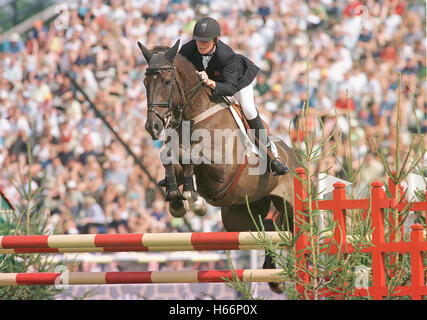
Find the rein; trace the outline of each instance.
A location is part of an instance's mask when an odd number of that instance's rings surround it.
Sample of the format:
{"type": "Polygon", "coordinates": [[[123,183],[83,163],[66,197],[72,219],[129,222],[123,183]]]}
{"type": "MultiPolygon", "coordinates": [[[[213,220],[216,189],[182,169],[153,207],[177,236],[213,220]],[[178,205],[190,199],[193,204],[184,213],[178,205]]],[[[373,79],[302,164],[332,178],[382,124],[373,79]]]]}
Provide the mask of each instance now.
{"type": "Polygon", "coordinates": [[[179,82],[176,76],[176,68],[173,66],[163,66],[165,67],[147,68],[145,74],[147,75],[159,73],[164,70],[172,70],[172,74],[171,93],[168,102],[148,102],[147,105],[148,110],[153,112],[160,118],[164,125],[165,129],[171,128],[175,129],[178,128],[182,121],[183,117],[183,112],[186,106],[190,104],[193,100],[202,93],[198,89],[203,85],[202,81],[198,82],[195,86],[186,92],[183,91],[179,82]],[[172,120],[174,109],[173,101],[175,84],[177,85],[180,96],[180,101],[177,107],[178,115],[178,119],[172,120]],[[154,107],[169,108],[164,119],[154,107]],[[184,103],[184,99],[186,99],[187,95],[194,92],[193,96],[184,103]],[[198,90],[199,92],[197,95],[198,90]]]}

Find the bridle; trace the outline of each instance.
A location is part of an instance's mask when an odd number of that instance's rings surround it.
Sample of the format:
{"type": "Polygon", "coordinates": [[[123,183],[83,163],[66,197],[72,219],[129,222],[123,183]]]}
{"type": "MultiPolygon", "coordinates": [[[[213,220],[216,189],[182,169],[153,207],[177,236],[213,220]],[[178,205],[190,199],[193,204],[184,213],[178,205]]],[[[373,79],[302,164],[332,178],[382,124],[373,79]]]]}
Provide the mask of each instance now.
{"type": "Polygon", "coordinates": [[[165,70],[172,70],[172,74],[171,91],[170,96],[168,102],[158,102],[148,101],[147,104],[148,112],[154,112],[158,118],[162,121],[164,128],[166,129],[170,128],[175,129],[179,127],[183,119],[183,112],[186,106],[190,104],[194,99],[200,95],[201,91],[197,94],[198,90],[204,83],[201,81],[188,91],[184,93],[176,76],[176,70],[175,66],[171,65],[170,66],[148,67],[145,72],[146,76],[152,74],[157,74],[165,70]],[[173,103],[175,84],[177,85],[178,91],[180,95],[180,101],[177,106],[174,106],[173,103]],[[155,108],[157,107],[164,108],[168,109],[164,117],[161,116],[159,112],[155,108]],[[174,107],[177,107],[178,118],[172,119],[174,115],[174,107]],[[185,102],[184,101],[187,95],[194,92],[193,96],[185,102]]]}

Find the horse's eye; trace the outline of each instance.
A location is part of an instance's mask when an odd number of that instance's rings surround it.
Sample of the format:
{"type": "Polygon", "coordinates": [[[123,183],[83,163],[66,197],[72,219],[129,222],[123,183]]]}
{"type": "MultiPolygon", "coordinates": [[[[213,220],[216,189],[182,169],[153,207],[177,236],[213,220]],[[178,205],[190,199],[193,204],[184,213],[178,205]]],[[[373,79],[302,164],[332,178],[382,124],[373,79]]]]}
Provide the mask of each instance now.
{"type": "Polygon", "coordinates": [[[166,85],[170,85],[171,84],[171,80],[167,79],[164,81],[165,86],[166,85]]]}

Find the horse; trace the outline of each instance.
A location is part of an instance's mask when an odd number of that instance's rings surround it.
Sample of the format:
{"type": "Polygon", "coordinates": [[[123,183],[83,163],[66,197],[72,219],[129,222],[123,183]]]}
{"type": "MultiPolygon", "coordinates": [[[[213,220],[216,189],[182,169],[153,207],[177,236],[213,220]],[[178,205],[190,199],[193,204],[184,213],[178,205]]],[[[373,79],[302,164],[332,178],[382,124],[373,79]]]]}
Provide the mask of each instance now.
{"type": "MultiPolygon", "coordinates": [[[[144,127],[154,140],[158,140],[168,129],[174,129],[179,139],[179,152],[173,157],[178,162],[165,164],[167,199],[170,213],[175,216],[182,216],[185,211],[183,200],[189,200],[203,215],[203,209],[194,204],[200,203],[200,197],[213,206],[221,208],[221,220],[226,231],[256,231],[262,228],[260,220],[266,231],[275,231],[275,224],[280,228],[293,230],[293,178],[292,173],[276,177],[267,170],[259,170],[258,174],[254,174],[261,166],[248,162],[246,141],[238,138],[232,140],[232,148],[224,148],[218,151],[218,139],[209,139],[219,132],[241,132],[228,106],[221,102],[222,100],[212,95],[211,89],[203,85],[198,76],[196,67],[183,56],[178,53],[179,40],[171,47],[156,47],[149,51],[139,40],[138,45],[148,65],[144,81],[147,97],[147,119],[144,127]],[[184,128],[190,133],[203,132],[201,139],[192,139],[188,143],[195,153],[201,150],[210,151],[222,159],[232,149],[232,161],[219,163],[210,161],[190,161],[183,164],[184,151],[184,128]],[[275,222],[270,218],[266,218],[272,203],[276,210],[275,222]],[[183,195],[177,188],[183,183],[183,195]]],[[[278,155],[287,164],[291,173],[298,166],[293,150],[281,140],[272,136],[278,155]]],[[[273,259],[266,253],[263,269],[276,268],[273,259]]],[[[271,289],[278,293],[284,292],[278,283],[269,283],[271,289]]],[[[261,164],[262,151],[259,156],[255,156],[261,164]]],[[[174,152],[168,149],[169,155],[174,152]]]]}

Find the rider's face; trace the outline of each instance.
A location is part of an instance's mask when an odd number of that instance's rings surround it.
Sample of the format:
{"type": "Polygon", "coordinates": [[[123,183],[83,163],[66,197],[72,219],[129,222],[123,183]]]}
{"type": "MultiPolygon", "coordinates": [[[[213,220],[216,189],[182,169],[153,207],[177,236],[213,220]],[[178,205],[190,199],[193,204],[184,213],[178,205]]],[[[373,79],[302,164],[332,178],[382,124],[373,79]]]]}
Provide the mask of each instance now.
{"type": "Polygon", "coordinates": [[[204,41],[202,41],[196,40],[196,43],[199,53],[203,55],[203,54],[207,54],[211,52],[214,48],[215,42],[214,44],[214,40],[204,41]]]}

